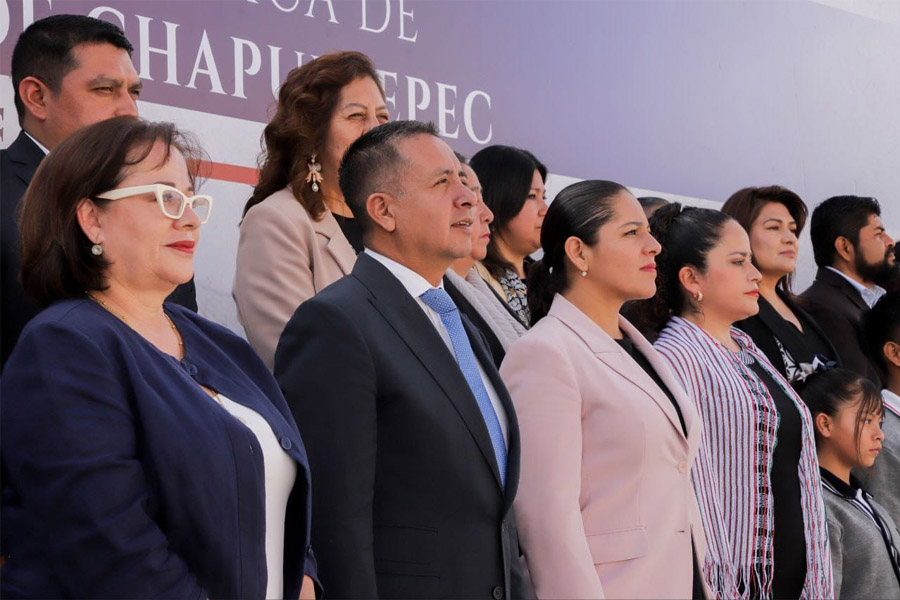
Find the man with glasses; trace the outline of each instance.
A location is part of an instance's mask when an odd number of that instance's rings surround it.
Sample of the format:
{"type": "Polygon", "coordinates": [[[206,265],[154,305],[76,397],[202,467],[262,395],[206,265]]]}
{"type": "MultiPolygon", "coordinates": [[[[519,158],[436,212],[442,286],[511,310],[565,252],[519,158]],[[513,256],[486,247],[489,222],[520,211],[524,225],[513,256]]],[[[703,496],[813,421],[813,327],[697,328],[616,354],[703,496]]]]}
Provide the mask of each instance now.
{"type": "MultiPolygon", "coordinates": [[[[39,311],[39,307],[25,294],[19,279],[19,239],[17,222],[21,199],[44,156],[66,137],[79,128],[119,115],[137,115],[137,101],[142,85],[131,61],[132,46],[119,28],[105,21],[78,15],[56,15],[38,21],[27,28],[17,40],[12,57],[12,81],[16,92],[15,103],[22,131],[8,149],[0,151],[0,273],[3,301],[0,310],[0,370],[4,365],[26,323],[39,311]]],[[[196,311],[195,287],[192,280],[177,289],[168,299],[196,311]]]]}

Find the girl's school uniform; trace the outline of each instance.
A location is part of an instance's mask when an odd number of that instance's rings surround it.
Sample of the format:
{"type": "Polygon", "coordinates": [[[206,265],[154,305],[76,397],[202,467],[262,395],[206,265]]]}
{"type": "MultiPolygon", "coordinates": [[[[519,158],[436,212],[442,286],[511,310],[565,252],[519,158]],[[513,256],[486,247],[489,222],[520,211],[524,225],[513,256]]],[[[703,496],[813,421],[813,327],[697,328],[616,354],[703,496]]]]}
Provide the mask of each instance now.
{"type": "Polygon", "coordinates": [[[858,480],[851,474],[849,485],[825,469],[820,467],[822,479],[832,557],[835,598],[879,598],[900,600],[900,535],[895,524],[883,507],[873,500],[872,496],[861,487],[858,480]]]}

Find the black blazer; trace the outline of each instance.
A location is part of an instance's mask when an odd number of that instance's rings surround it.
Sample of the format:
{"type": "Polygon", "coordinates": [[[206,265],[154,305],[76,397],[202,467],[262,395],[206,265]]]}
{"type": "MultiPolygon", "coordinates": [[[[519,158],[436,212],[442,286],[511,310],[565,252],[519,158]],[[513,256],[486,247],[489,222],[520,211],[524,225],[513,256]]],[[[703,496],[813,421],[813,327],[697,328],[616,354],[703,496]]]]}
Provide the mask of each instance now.
{"type": "MultiPolygon", "coordinates": [[[[19,278],[20,256],[18,222],[21,200],[37,169],[44,157],[43,151],[22,130],[8,149],[0,150],[0,287],[4,299],[0,305],[0,371],[6,362],[25,325],[40,311],[40,306],[25,293],[19,278]]],[[[197,312],[195,283],[193,279],[179,287],[168,297],[167,301],[179,304],[197,312]]]]}
{"type": "MultiPolygon", "coordinates": [[[[793,325],[786,321],[766,299],[760,296],[758,314],[736,323],[735,326],[750,335],[756,345],[766,356],[774,367],[786,378],[788,377],[785,363],[778,346],[778,341],[797,362],[811,363],[816,350],[808,347],[801,334],[793,325]]],[[[839,355],[826,334],[819,326],[811,315],[797,304],[790,295],[777,288],[776,293],[788,306],[801,322],[805,331],[812,331],[824,340],[828,348],[826,357],[841,366],[839,355]]]]}
{"type": "Polygon", "coordinates": [[[20,256],[19,249],[18,217],[21,200],[37,168],[45,154],[22,130],[9,148],[0,151],[0,287],[3,299],[0,303],[0,370],[6,362],[26,323],[40,311],[39,305],[26,295],[19,279],[20,256]]]}
{"type": "Polygon", "coordinates": [[[519,480],[520,438],[513,404],[476,329],[462,316],[474,352],[504,405],[508,419],[507,488],[503,491],[489,434],[475,400],[450,350],[414,299],[388,269],[366,254],[360,254],[352,272],[302,304],[288,323],[276,351],[274,371],[300,427],[309,454],[314,490],[312,543],[320,564],[319,576],[330,598],[515,598],[527,596],[512,506],[519,480]]]}
{"type": "Polygon", "coordinates": [[[862,375],[877,384],[882,383],[878,369],[869,359],[863,349],[860,328],[861,316],[870,309],[857,290],[842,276],[826,268],[819,268],[814,283],[798,297],[802,305],[815,319],[836,348],[843,367],[862,375]]]}

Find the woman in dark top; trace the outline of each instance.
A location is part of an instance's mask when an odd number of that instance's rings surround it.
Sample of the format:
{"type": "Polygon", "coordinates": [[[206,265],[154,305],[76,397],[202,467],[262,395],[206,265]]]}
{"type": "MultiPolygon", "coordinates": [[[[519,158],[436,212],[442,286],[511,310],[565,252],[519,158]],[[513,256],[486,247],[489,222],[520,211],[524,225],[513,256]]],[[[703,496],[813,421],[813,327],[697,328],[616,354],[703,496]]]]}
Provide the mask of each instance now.
{"type": "Polygon", "coordinates": [[[837,352],[812,317],[795,303],[790,288],[791,279],[797,263],[798,239],[807,218],[807,208],[799,196],[788,189],[778,186],[760,188],[750,187],[735,192],[722,207],[722,211],[736,220],[748,232],[754,263],[762,277],[759,283],[759,314],[735,323],[736,327],[749,334],[759,349],[763,351],[774,367],[793,385],[803,380],[807,375],[829,363],[836,364],[838,360],[837,352]]]}
{"type": "Polygon", "coordinates": [[[694,467],[693,479],[703,514],[708,546],[704,573],[716,596],[730,598],[796,598],[831,597],[831,572],[811,417],[801,399],[745,333],[732,325],[756,313],[760,272],[750,263],[750,243],[746,232],[736,221],[719,211],[681,206],[676,203],[659,209],[650,220],[651,231],[664,247],[658,261],[657,293],[653,299],[633,307],[647,318],[643,326],[660,333],[654,347],[663,355],[699,409],[703,422],[703,443],[694,467]]]}

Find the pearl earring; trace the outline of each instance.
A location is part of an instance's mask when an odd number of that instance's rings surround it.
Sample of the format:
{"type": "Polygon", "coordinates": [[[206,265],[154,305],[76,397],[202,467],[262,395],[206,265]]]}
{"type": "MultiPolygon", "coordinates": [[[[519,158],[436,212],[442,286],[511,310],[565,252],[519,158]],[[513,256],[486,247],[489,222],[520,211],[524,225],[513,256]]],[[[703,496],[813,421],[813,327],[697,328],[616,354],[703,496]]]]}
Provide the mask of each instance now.
{"type": "Polygon", "coordinates": [[[698,291],[695,297],[695,299],[698,303],[702,301],[703,297],[702,291],[698,291]]]}
{"type": "Polygon", "coordinates": [[[587,276],[587,272],[588,271],[584,270],[579,274],[583,277],[585,277],[587,276]]]}
{"type": "Polygon", "coordinates": [[[321,173],[322,168],[320,163],[318,163],[316,154],[313,154],[308,161],[308,168],[309,172],[306,178],[306,182],[311,184],[311,188],[313,192],[318,192],[320,188],[319,183],[323,181],[321,173]]]}
{"type": "Polygon", "coordinates": [[[103,254],[103,247],[98,243],[99,244],[94,244],[91,248],[91,253],[95,256],[99,256],[103,254]]]}

